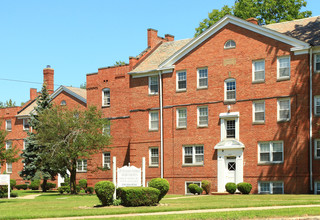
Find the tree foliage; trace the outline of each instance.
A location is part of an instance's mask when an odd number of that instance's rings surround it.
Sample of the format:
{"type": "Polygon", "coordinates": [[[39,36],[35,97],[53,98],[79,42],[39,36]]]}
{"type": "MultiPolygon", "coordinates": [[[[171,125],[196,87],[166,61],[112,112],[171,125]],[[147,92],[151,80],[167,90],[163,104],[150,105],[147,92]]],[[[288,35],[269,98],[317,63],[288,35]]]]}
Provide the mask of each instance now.
{"type": "Polygon", "coordinates": [[[258,19],[259,25],[262,25],[280,22],[287,21],[309,17],[312,15],[312,11],[301,11],[303,7],[306,7],[307,3],[305,0],[235,0],[235,4],[231,7],[227,6],[228,5],[223,6],[221,10],[214,9],[211,13],[208,14],[208,18],[204,19],[196,29],[195,37],[203,32],[223,17],[228,14],[230,14],[243,19],[247,19],[253,17],[258,19]]]}
{"type": "Polygon", "coordinates": [[[13,101],[11,100],[13,99],[10,99],[8,100],[4,103],[0,101],[0,108],[15,107],[16,107],[16,103],[13,101]]]}
{"type": "Polygon", "coordinates": [[[76,178],[77,160],[82,159],[89,159],[91,155],[97,153],[102,149],[109,145],[110,141],[109,135],[102,133],[102,128],[108,123],[107,119],[102,119],[101,112],[96,109],[96,107],[90,107],[86,110],[73,109],[73,110],[57,106],[45,110],[38,115],[39,123],[37,130],[36,140],[41,146],[47,146],[40,149],[41,156],[44,160],[55,161],[52,165],[56,169],[60,169],[66,167],[70,173],[70,183],[71,191],[74,195],[76,192],[76,178]]]}
{"type": "Polygon", "coordinates": [[[46,191],[47,187],[46,186],[48,179],[54,180],[57,174],[60,173],[65,174],[65,169],[56,169],[50,165],[55,161],[47,161],[42,159],[40,153],[40,149],[45,148],[45,147],[38,144],[36,140],[37,132],[39,125],[39,120],[38,115],[47,109],[49,109],[52,107],[52,103],[50,101],[50,96],[48,92],[45,84],[44,84],[41,91],[40,95],[37,97],[36,101],[37,105],[34,110],[30,115],[30,127],[36,132],[28,132],[28,136],[25,141],[26,145],[25,144],[25,149],[21,155],[24,160],[23,161],[25,165],[20,175],[22,178],[29,180],[33,179],[40,174],[40,175],[43,180],[43,191],[46,191]]]}
{"type": "MultiPolygon", "coordinates": [[[[6,149],[6,139],[7,131],[0,129],[0,166],[2,166],[5,162],[10,163],[15,162],[19,159],[18,154],[18,149],[14,146],[13,145],[11,149],[6,149]]],[[[0,126],[1,128],[1,123],[0,126]]]]}
{"type": "Polygon", "coordinates": [[[123,61],[119,60],[120,61],[116,61],[114,65],[115,66],[120,66],[125,65],[127,64],[123,61]]]}

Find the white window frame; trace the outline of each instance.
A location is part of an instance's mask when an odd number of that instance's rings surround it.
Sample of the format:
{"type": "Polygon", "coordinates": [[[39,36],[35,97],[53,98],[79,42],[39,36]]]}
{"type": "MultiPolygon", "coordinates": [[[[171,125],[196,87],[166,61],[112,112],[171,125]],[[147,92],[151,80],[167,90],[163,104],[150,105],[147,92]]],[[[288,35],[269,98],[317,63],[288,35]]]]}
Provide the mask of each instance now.
{"type": "Polygon", "coordinates": [[[192,193],[188,193],[188,184],[197,184],[200,188],[201,186],[201,181],[185,181],[185,195],[192,195],[192,193]]]}
{"type": "Polygon", "coordinates": [[[237,96],[236,93],[237,90],[236,81],[233,77],[232,79],[226,79],[224,82],[224,100],[227,101],[236,101],[237,96]],[[227,92],[228,92],[227,88],[227,84],[230,83],[233,82],[235,83],[235,88],[234,90],[235,94],[235,98],[233,99],[227,99],[227,92]]]}
{"type": "Polygon", "coordinates": [[[26,131],[30,130],[30,126],[29,119],[28,118],[24,118],[23,121],[23,130],[26,131]],[[25,126],[28,125],[28,127],[25,126]]]}
{"type": "Polygon", "coordinates": [[[157,76],[149,76],[148,79],[148,83],[149,87],[148,85],[149,89],[148,87],[149,93],[149,95],[157,95],[159,91],[159,77],[157,76]],[[157,92],[151,90],[151,86],[153,85],[157,85],[157,92]],[[156,79],[157,84],[152,84],[153,80],[152,82],[152,79],[156,79]]]}
{"type": "Polygon", "coordinates": [[[261,141],[263,142],[258,142],[258,164],[279,164],[284,162],[284,141],[261,141]],[[273,161],[273,144],[276,143],[281,143],[282,145],[282,156],[281,161],[273,161]],[[261,151],[260,148],[260,144],[265,144],[268,143],[269,145],[269,161],[261,161],[260,156],[261,151]]]}
{"type": "Polygon", "coordinates": [[[60,103],[61,106],[66,106],[66,104],[67,104],[65,100],[62,100],[60,103]]]}
{"type": "Polygon", "coordinates": [[[315,181],[314,184],[314,194],[320,194],[320,181],[315,181]]]}
{"type": "Polygon", "coordinates": [[[159,147],[149,147],[149,166],[152,167],[158,167],[159,165],[159,147]],[[152,150],[154,150],[155,148],[158,152],[158,157],[157,155],[158,162],[157,164],[153,163],[152,162],[152,158],[156,156],[152,156],[152,150]]]}
{"type": "Polygon", "coordinates": [[[11,149],[12,149],[13,143],[13,142],[9,140],[10,141],[6,141],[6,150],[11,149]]]}
{"type": "Polygon", "coordinates": [[[259,181],[258,184],[258,194],[274,194],[273,191],[273,186],[275,183],[279,184],[279,183],[283,185],[281,185],[282,191],[281,195],[282,194],[284,194],[284,185],[283,181],[259,181]],[[261,191],[261,183],[268,184],[269,184],[269,189],[271,190],[267,191],[261,191]]]}
{"type": "Polygon", "coordinates": [[[253,104],[253,108],[252,106],[253,110],[253,122],[258,123],[264,123],[265,121],[265,102],[264,100],[262,101],[254,101],[253,104]],[[260,113],[263,111],[256,112],[256,104],[263,104],[263,110],[264,116],[264,120],[256,120],[255,115],[255,113],[260,113]]]}
{"type": "Polygon", "coordinates": [[[23,150],[25,150],[26,142],[25,138],[24,140],[23,138],[23,150]]]}
{"type": "Polygon", "coordinates": [[[226,43],[224,45],[224,49],[231,49],[236,47],[236,45],[235,41],[230,39],[231,40],[226,41],[226,43]],[[232,45],[232,41],[234,44],[235,45],[232,45]],[[230,42],[230,45],[227,44],[230,42]]]}
{"type": "Polygon", "coordinates": [[[316,103],[317,105],[317,101],[318,99],[320,104],[320,96],[318,95],[316,96],[314,96],[314,115],[320,115],[320,111],[318,114],[317,111],[317,107],[319,107],[320,109],[320,105],[317,106],[316,103]]]}
{"type": "Polygon", "coordinates": [[[150,111],[149,114],[149,130],[152,131],[157,131],[159,128],[159,112],[157,111],[150,111]],[[157,115],[157,120],[152,121],[152,115],[155,114],[157,115]],[[152,127],[152,122],[157,122],[157,127],[152,127]]]}
{"type": "Polygon", "coordinates": [[[198,68],[197,71],[197,88],[200,89],[204,89],[208,88],[208,68],[198,68]],[[207,83],[207,85],[205,86],[200,86],[200,79],[205,79],[206,79],[207,83]],[[200,71],[202,70],[206,70],[206,75],[207,73],[206,77],[202,77],[200,78],[200,71]]]}
{"type": "Polygon", "coordinates": [[[12,163],[6,163],[6,173],[12,173],[12,163]],[[11,169],[11,170],[10,171],[10,169],[11,169]]]}
{"type": "Polygon", "coordinates": [[[290,56],[281,56],[277,58],[277,79],[279,80],[283,80],[290,79],[291,73],[291,61],[290,56]],[[283,59],[288,59],[289,63],[289,76],[284,76],[280,77],[280,60],[283,59]]]}
{"type": "Polygon", "coordinates": [[[315,139],[314,142],[314,158],[316,159],[320,159],[320,153],[318,156],[317,152],[318,148],[320,151],[320,139],[315,139]],[[319,141],[319,145],[318,143],[319,141]]]}
{"type": "Polygon", "coordinates": [[[102,167],[105,169],[110,169],[111,167],[111,152],[103,152],[102,155],[102,167]],[[108,164],[105,160],[105,154],[109,154],[110,161],[108,164]]]}
{"type": "Polygon", "coordinates": [[[12,120],[6,120],[6,126],[5,130],[8,131],[12,131],[12,120]],[[9,130],[8,123],[9,121],[10,123],[10,128],[9,130]]]}
{"type": "Polygon", "coordinates": [[[277,121],[290,121],[291,119],[291,99],[289,98],[280,98],[282,99],[278,99],[277,102],[277,121]],[[280,119],[280,101],[289,101],[289,118],[287,119],[280,119]]]}
{"type": "Polygon", "coordinates": [[[209,117],[208,118],[209,114],[208,106],[198,106],[197,109],[197,126],[200,127],[208,127],[209,117]],[[200,117],[206,117],[204,116],[200,116],[200,109],[207,109],[206,122],[206,124],[202,124],[201,126],[200,122],[200,117]]]}
{"type": "Polygon", "coordinates": [[[102,89],[102,106],[105,107],[109,107],[111,104],[111,99],[110,88],[106,88],[102,89]],[[105,93],[103,92],[108,91],[109,91],[109,103],[104,104],[106,103],[104,101],[105,97],[105,93]]]}
{"type": "Polygon", "coordinates": [[[314,54],[314,73],[320,73],[320,69],[317,70],[316,67],[317,62],[316,62],[318,55],[320,60],[320,54],[314,54]]]}
{"type": "Polygon", "coordinates": [[[261,60],[256,60],[252,61],[252,81],[255,82],[264,82],[265,80],[265,60],[263,59],[259,59],[261,60]],[[255,76],[256,69],[255,68],[255,63],[261,63],[259,62],[263,62],[263,67],[264,65],[263,72],[263,79],[256,79],[255,76]]]}
{"type": "Polygon", "coordinates": [[[185,70],[181,71],[177,71],[176,74],[176,91],[186,91],[187,89],[187,71],[185,70]],[[183,88],[179,89],[179,73],[185,73],[185,78],[186,78],[185,80],[186,84],[186,88],[183,88]]]}
{"type": "Polygon", "coordinates": [[[177,108],[176,113],[176,119],[177,125],[176,123],[177,128],[187,128],[187,108],[177,108]],[[185,110],[186,111],[186,115],[185,119],[186,121],[186,125],[184,126],[179,126],[179,120],[180,122],[179,118],[180,120],[179,114],[180,116],[179,111],[181,110],[185,110]]]}
{"type": "Polygon", "coordinates": [[[226,133],[227,125],[227,120],[235,120],[235,139],[238,140],[239,140],[240,130],[239,120],[240,114],[239,112],[231,112],[229,113],[220,113],[219,118],[220,118],[221,136],[221,141],[227,139],[227,131],[226,133]]]}
{"type": "Polygon", "coordinates": [[[76,172],[87,172],[87,159],[79,159],[78,161],[77,159],[77,165],[76,163],[77,167],[76,165],[77,169],[76,167],[76,172]],[[78,169],[79,165],[80,161],[81,163],[81,169],[78,169]],[[86,167],[85,165],[86,163],[86,167]]]}
{"type": "Polygon", "coordinates": [[[200,166],[204,165],[204,145],[183,145],[182,150],[182,157],[183,155],[182,161],[182,165],[185,166],[197,166],[201,165],[200,166]],[[192,163],[185,163],[185,148],[188,147],[192,147],[192,163]],[[203,154],[196,154],[196,147],[202,147],[203,151],[203,154]],[[203,157],[203,161],[201,162],[196,162],[196,155],[202,155],[203,157]]]}
{"type": "Polygon", "coordinates": [[[103,125],[102,132],[104,134],[111,135],[111,124],[109,123],[107,124],[104,126],[103,125]]]}

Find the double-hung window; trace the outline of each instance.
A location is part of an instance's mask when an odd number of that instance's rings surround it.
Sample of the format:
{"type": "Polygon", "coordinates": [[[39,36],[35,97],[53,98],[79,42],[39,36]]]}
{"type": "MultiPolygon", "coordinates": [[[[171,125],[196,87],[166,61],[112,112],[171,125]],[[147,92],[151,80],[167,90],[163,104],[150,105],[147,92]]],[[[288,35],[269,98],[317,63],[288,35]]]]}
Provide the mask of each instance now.
{"type": "Polygon", "coordinates": [[[320,194],[320,182],[315,182],[315,194],[320,194]]]}
{"type": "Polygon", "coordinates": [[[283,182],[276,181],[272,182],[267,182],[263,181],[258,183],[258,193],[261,194],[283,194],[284,192],[283,182]]]}
{"type": "Polygon", "coordinates": [[[185,91],[187,87],[187,83],[186,85],[187,80],[186,71],[180,71],[178,72],[177,73],[177,91],[185,91]]]}
{"type": "Polygon", "coordinates": [[[225,81],[225,101],[235,101],[236,99],[236,80],[234,79],[228,79],[226,80],[225,81]]]}
{"type": "Polygon", "coordinates": [[[12,124],[11,120],[6,120],[6,131],[11,131],[12,129],[12,124]]]}
{"type": "Polygon", "coordinates": [[[315,153],[314,154],[316,159],[320,159],[320,139],[316,139],[314,145],[315,153]]]}
{"type": "Polygon", "coordinates": [[[197,70],[198,74],[197,73],[198,78],[198,82],[197,85],[198,89],[205,88],[209,87],[208,86],[208,69],[206,68],[202,68],[197,70]]]}
{"type": "Polygon", "coordinates": [[[29,130],[30,126],[29,123],[29,119],[23,119],[23,130],[29,130]]]}
{"type": "Polygon", "coordinates": [[[102,105],[103,107],[110,106],[110,89],[108,88],[106,88],[102,90],[102,105]]]}
{"type": "Polygon", "coordinates": [[[258,143],[259,159],[259,163],[282,163],[283,161],[283,141],[273,141],[269,142],[260,142],[258,143]]]}
{"type": "Polygon", "coordinates": [[[12,149],[12,141],[6,141],[6,147],[7,151],[8,149],[12,149]]]}
{"type": "Polygon", "coordinates": [[[314,57],[314,72],[320,72],[320,54],[316,54],[314,57]]]}
{"type": "Polygon", "coordinates": [[[110,169],[110,165],[111,159],[110,152],[104,152],[102,155],[102,164],[104,169],[110,169]]]}
{"type": "Polygon", "coordinates": [[[226,138],[235,138],[236,134],[236,123],[234,119],[230,120],[227,120],[225,121],[226,125],[226,138]]]}
{"type": "Polygon", "coordinates": [[[187,109],[185,108],[179,108],[181,109],[177,109],[177,128],[186,128],[187,126],[187,109]]]}
{"type": "Polygon", "coordinates": [[[158,88],[159,90],[158,83],[158,76],[150,76],[149,79],[149,93],[150,95],[154,95],[158,94],[158,88]]]}
{"type": "Polygon", "coordinates": [[[289,79],[290,77],[290,56],[285,56],[281,57],[278,57],[278,61],[277,72],[277,78],[281,80],[282,79],[289,79]]]}
{"type": "Polygon", "coordinates": [[[202,107],[198,107],[198,126],[201,127],[207,127],[208,125],[208,107],[206,106],[200,106],[202,107]]]}
{"type": "Polygon", "coordinates": [[[77,172],[87,172],[87,160],[85,159],[81,160],[77,160],[77,172]]]}
{"type": "Polygon", "coordinates": [[[196,145],[194,146],[184,146],[183,149],[183,164],[186,165],[203,165],[204,161],[204,147],[201,145],[196,145]]]}
{"type": "Polygon", "coordinates": [[[158,130],[159,118],[159,116],[158,111],[150,111],[149,114],[149,130],[158,130]]]}
{"type": "Polygon", "coordinates": [[[316,115],[320,115],[320,96],[315,96],[314,99],[314,114],[316,115]]]}
{"type": "Polygon", "coordinates": [[[158,147],[150,147],[149,150],[149,166],[158,166],[159,164],[159,151],[158,147]]]}
{"type": "Polygon", "coordinates": [[[290,109],[291,109],[290,106],[290,98],[286,98],[284,99],[278,99],[277,103],[278,107],[278,121],[289,121],[291,116],[290,109]]]}
{"type": "Polygon", "coordinates": [[[103,126],[102,133],[107,135],[111,135],[111,126],[109,122],[108,124],[106,124],[103,126]]]}
{"type": "Polygon", "coordinates": [[[265,80],[265,60],[255,60],[257,61],[253,61],[253,82],[260,82],[265,80]]]}
{"type": "Polygon", "coordinates": [[[258,122],[259,124],[259,122],[263,123],[265,120],[265,102],[263,101],[256,101],[258,102],[253,102],[253,122],[258,122]]]}
{"type": "Polygon", "coordinates": [[[12,163],[6,163],[6,172],[8,173],[12,173],[12,163]]]}

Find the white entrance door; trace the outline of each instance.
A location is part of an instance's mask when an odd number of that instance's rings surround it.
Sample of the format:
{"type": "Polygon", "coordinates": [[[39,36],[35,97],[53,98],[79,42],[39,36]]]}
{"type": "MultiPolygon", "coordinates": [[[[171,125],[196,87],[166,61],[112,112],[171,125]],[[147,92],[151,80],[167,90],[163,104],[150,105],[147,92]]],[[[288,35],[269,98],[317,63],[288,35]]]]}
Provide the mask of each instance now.
{"type": "Polygon", "coordinates": [[[231,156],[227,157],[226,156],[225,163],[225,175],[226,173],[225,179],[225,183],[231,182],[236,183],[236,158],[235,156],[229,157],[231,156]]]}

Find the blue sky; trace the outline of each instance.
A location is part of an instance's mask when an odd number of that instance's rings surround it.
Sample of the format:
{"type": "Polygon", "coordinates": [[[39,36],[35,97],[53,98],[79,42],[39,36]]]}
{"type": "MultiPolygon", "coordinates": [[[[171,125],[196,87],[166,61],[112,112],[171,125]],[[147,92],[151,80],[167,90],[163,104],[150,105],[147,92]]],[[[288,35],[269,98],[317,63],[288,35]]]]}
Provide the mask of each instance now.
{"type": "MultiPolygon", "coordinates": [[[[147,47],[147,28],[153,28],[159,30],[158,35],[173,34],[177,40],[193,37],[196,26],[214,9],[220,9],[224,4],[233,5],[235,0],[225,0],[221,1],[215,0],[164,0],[160,1],[142,0],[131,1],[127,0],[119,0],[115,1],[107,0],[57,0],[53,1],[33,0],[26,1],[22,0],[14,1],[0,1],[0,101],[4,102],[10,99],[14,100],[18,105],[22,102],[29,100],[29,88],[36,88],[40,90],[43,79],[43,68],[50,64],[55,71],[55,80],[56,88],[60,85],[74,86],[78,87],[85,82],[87,73],[97,72],[98,68],[112,65],[119,60],[128,62],[128,56],[136,56],[147,47]],[[9,81],[3,79],[37,82],[33,83],[9,81]]],[[[320,15],[320,0],[308,0],[307,10],[312,10],[313,16],[320,15]]]]}

